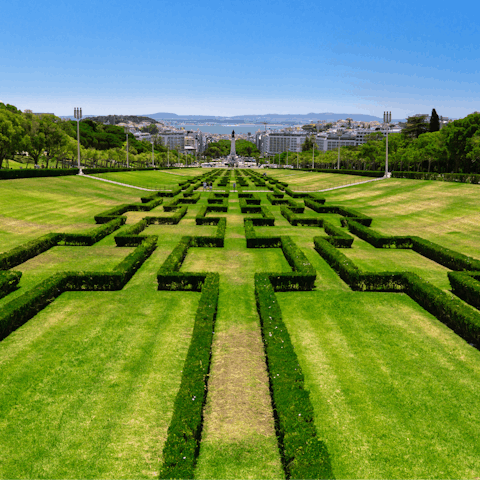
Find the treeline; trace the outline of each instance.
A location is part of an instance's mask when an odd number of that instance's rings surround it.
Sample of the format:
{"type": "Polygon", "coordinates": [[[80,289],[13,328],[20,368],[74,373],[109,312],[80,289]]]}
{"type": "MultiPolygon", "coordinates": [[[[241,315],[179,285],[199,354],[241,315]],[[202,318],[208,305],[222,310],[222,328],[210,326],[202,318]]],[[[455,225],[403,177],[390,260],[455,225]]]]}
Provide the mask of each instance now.
{"type": "MultiPolygon", "coordinates": [[[[409,117],[401,133],[389,134],[388,142],[389,160],[389,171],[406,171],[448,173],[480,173],[480,113],[473,113],[462,119],[457,120],[447,124],[440,130],[432,131],[432,127],[422,115],[409,117]]],[[[354,147],[341,147],[340,152],[341,159],[340,164],[341,168],[352,169],[379,170],[384,169],[386,152],[386,139],[381,132],[373,132],[365,144],[354,147]]],[[[331,168],[338,163],[338,150],[324,152],[316,150],[312,137],[304,143],[304,150],[300,154],[289,152],[288,157],[288,163],[297,166],[297,159],[300,167],[311,167],[314,159],[315,168],[331,168]]],[[[287,163],[287,152],[263,161],[282,165],[287,163]]]]}
{"type": "MultiPolygon", "coordinates": [[[[48,114],[36,115],[29,111],[22,112],[12,105],[0,103],[0,168],[10,167],[9,161],[13,160],[22,164],[48,168],[64,168],[77,165],[77,128],[76,121],[64,120],[54,115],[48,114]]],[[[87,117],[79,123],[82,166],[98,168],[125,167],[127,163],[126,134],[122,127],[100,124],[87,117]]],[[[152,164],[152,144],[147,141],[138,141],[132,133],[128,133],[129,143],[129,166],[144,167],[152,164]]],[[[159,137],[154,143],[154,161],[157,166],[179,163],[192,163],[193,159],[179,153],[175,150],[169,151],[161,143],[159,137]]]]}

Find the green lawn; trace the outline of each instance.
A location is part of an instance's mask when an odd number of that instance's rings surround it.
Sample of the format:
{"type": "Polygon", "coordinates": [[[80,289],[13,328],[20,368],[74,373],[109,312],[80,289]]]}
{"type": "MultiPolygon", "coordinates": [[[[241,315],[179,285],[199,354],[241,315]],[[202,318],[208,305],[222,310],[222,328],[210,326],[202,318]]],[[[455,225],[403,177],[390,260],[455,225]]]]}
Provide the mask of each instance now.
{"type": "Polygon", "coordinates": [[[290,188],[295,191],[299,190],[312,191],[320,190],[335,187],[362,182],[373,179],[370,177],[366,177],[355,175],[336,174],[300,171],[285,169],[269,169],[267,171],[268,175],[283,182],[288,183],[290,188]]]}
{"type": "Polygon", "coordinates": [[[111,172],[94,175],[97,177],[106,179],[130,185],[154,189],[171,189],[172,186],[176,186],[179,182],[190,179],[196,174],[190,171],[194,169],[173,169],[171,170],[143,171],[121,172],[111,172]]]}
{"type": "Polygon", "coordinates": [[[372,228],[389,235],[416,235],[480,259],[480,189],[479,185],[461,184],[450,182],[424,181],[401,179],[389,179],[323,193],[329,204],[336,204],[351,207],[373,217],[372,228]]]}
{"type": "MultiPolygon", "coordinates": [[[[184,235],[214,235],[217,226],[196,226],[195,215],[208,201],[205,192],[198,203],[191,206],[179,225],[150,225],[142,234],[159,236],[157,249],[121,292],[68,292],[0,343],[0,478],[158,478],[161,455],[190,339],[200,293],[156,291],[156,272],[184,235]]],[[[318,434],[328,445],[336,478],[477,478],[480,470],[479,421],[480,353],[403,294],[352,292],[313,248],[313,237],[326,235],[322,227],[293,227],[260,192],[262,203],[275,215],[275,227],[254,227],[257,235],[290,235],[316,269],[317,278],[313,292],[276,293],[310,391],[318,434]]],[[[224,248],[190,248],[180,271],[220,272],[220,290],[201,446],[195,476],[199,478],[284,478],[275,431],[264,351],[255,304],[253,279],[255,272],[291,270],[280,249],[246,249],[243,219],[236,194],[230,193],[228,213],[208,214],[228,218],[224,248]]],[[[390,179],[324,193],[329,205],[346,205],[373,217],[372,228],[386,234],[417,235],[480,259],[480,205],[477,185],[390,179]]],[[[0,181],[0,251],[5,251],[48,232],[79,231],[94,227],[94,215],[119,204],[139,201],[142,191],[78,177],[0,181]]],[[[24,273],[18,290],[0,300],[0,308],[55,272],[69,270],[109,271],[133,250],[116,247],[113,233],[91,247],[56,247],[14,268],[24,273]]],[[[364,271],[411,271],[448,291],[447,269],[409,250],[377,249],[356,237],[352,248],[341,251],[364,271]]],[[[132,185],[168,188],[207,169],[177,169],[168,171],[118,172],[101,176],[132,185]]],[[[266,173],[289,183],[295,190],[328,188],[329,182],[363,181],[367,178],[271,169],[266,173]]],[[[150,215],[171,216],[160,206],[149,212],[127,212],[125,229],[150,215]]],[[[304,216],[321,217],[340,227],[340,215],[318,214],[307,208],[304,216]]]]}
{"type": "Polygon", "coordinates": [[[93,216],[114,206],[124,203],[138,202],[141,194],[136,190],[74,176],[75,177],[56,177],[33,179],[0,180],[0,252],[4,252],[33,239],[51,232],[68,232],[84,230],[94,227],[93,216]]]}
{"type": "Polygon", "coordinates": [[[342,292],[277,293],[284,317],[305,374],[316,415],[316,424],[320,437],[325,440],[333,459],[333,469],[337,478],[477,478],[480,470],[480,445],[478,438],[480,427],[480,354],[403,294],[342,292]]]}
{"type": "Polygon", "coordinates": [[[158,476],[161,453],[181,377],[181,371],[189,344],[199,293],[161,292],[156,291],[155,273],[162,258],[156,251],[122,292],[72,292],[63,294],[54,303],[0,343],[0,478],[154,478],[158,476]]]}

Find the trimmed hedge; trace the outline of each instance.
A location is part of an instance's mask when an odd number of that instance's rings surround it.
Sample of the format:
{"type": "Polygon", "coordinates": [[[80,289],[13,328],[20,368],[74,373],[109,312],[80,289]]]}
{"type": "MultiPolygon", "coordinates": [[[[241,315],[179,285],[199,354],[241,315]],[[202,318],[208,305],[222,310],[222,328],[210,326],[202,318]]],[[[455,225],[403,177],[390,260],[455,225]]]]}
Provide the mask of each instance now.
{"type": "Polygon", "coordinates": [[[395,171],[390,173],[393,178],[402,178],[424,180],[430,180],[476,184],[480,184],[480,174],[468,174],[470,173],[463,174],[447,173],[425,172],[399,172],[395,171]]]}
{"type": "Polygon", "coordinates": [[[361,170],[339,169],[341,170],[335,169],[311,169],[305,168],[307,169],[299,169],[305,171],[309,171],[327,173],[332,173],[352,175],[362,176],[377,177],[384,177],[384,171],[373,171],[361,170]]]}
{"type": "Polygon", "coordinates": [[[255,293],[257,308],[260,318],[262,336],[264,341],[275,420],[275,425],[282,461],[287,478],[304,479],[333,479],[334,477],[328,452],[326,445],[317,436],[314,420],[314,411],[310,400],[308,391],[305,387],[304,377],[287,329],[283,321],[282,314],[268,273],[255,273],[255,293]]]}
{"type": "Polygon", "coordinates": [[[390,273],[386,272],[378,273],[366,273],[359,270],[351,260],[321,237],[314,237],[314,244],[317,251],[353,290],[368,291],[403,291],[411,297],[417,303],[460,336],[469,342],[480,344],[480,312],[475,311],[453,296],[424,280],[417,275],[409,272],[390,273]]]}
{"type": "Polygon", "coordinates": [[[448,275],[453,293],[466,302],[480,310],[480,272],[473,272],[463,271],[461,272],[448,272],[448,275]]]}
{"type": "Polygon", "coordinates": [[[315,270],[304,254],[292,240],[289,236],[282,236],[280,239],[280,247],[286,259],[294,272],[284,273],[271,273],[269,278],[275,290],[283,291],[296,290],[310,290],[314,287],[314,283],[316,278],[316,272],[315,270]]]}
{"type": "Polygon", "coordinates": [[[126,217],[121,216],[115,218],[109,222],[101,225],[97,228],[83,233],[67,233],[61,234],[61,240],[67,245],[87,246],[91,246],[119,228],[125,223],[126,217]]]}
{"type": "MultiPolygon", "coordinates": [[[[309,198],[304,198],[305,205],[318,213],[331,213],[338,214],[345,217],[350,217],[354,219],[358,222],[366,226],[371,226],[372,218],[365,215],[353,209],[339,206],[324,206],[321,202],[313,200],[309,198]]],[[[342,222],[346,225],[346,220],[342,222]]]]}
{"type": "Polygon", "coordinates": [[[50,233],[28,242],[7,252],[0,254],[0,270],[7,270],[19,265],[57,245],[62,238],[62,234],[54,233],[50,233]]]}
{"type": "Polygon", "coordinates": [[[247,248],[269,248],[280,247],[281,243],[280,237],[269,237],[271,236],[263,237],[257,237],[253,227],[253,223],[251,219],[244,218],[244,226],[245,230],[246,244],[247,248]]]}
{"type": "Polygon", "coordinates": [[[247,199],[243,198],[239,198],[239,204],[241,212],[241,213],[246,214],[252,214],[261,213],[261,206],[259,205],[254,204],[254,205],[247,204],[247,199]]]}
{"type": "Polygon", "coordinates": [[[224,248],[224,240],[226,228],[226,218],[218,218],[216,234],[213,236],[193,236],[192,239],[191,246],[196,247],[215,247],[224,248]]]}
{"type": "Polygon", "coordinates": [[[127,247],[136,246],[142,242],[146,237],[137,235],[142,232],[149,224],[147,218],[143,218],[141,221],[127,228],[114,237],[117,247],[127,247]]]}
{"type": "Polygon", "coordinates": [[[26,322],[52,302],[63,292],[71,290],[89,290],[100,291],[121,289],[130,279],[136,271],[151,254],[156,247],[157,236],[152,236],[145,239],[139,246],[114,268],[114,272],[66,272],[58,273],[39,283],[32,289],[3,306],[0,316],[0,339],[4,338],[26,322]]]}
{"type": "Polygon", "coordinates": [[[350,232],[369,243],[376,248],[387,248],[408,249],[412,248],[413,243],[411,237],[403,236],[386,236],[375,231],[374,230],[359,223],[355,220],[347,218],[346,223],[350,232]]]}
{"type": "Polygon", "coordinates": [[[15,271],[6,271],[4,272],[0,272],[0,298],[2,298],[10,293],[16,289],[21,278],[23,272],[15,271]]]}
{"type": "Polygon", "coordinates": [[[288,207],[284,205],[281,205],[280,209],[283,216],[288,220],[291,225],[295,226],[299,225],[310,226],[322,226],[322,220],[318,218],[308,217],[302,217],[298,216],[288,207]]]}
{"type": "Polygon", "coordinates": [[[173,415],[167,434],[167,438],[163,451],[163,460],[160,470],[159,479],[189,479],[194,478],[194,472],[197,458],[199,453],[203,421],[203,410],[206,400],[211,357],[211,349],[217,309],[219,292],[219,273],[207,273],[205,278],[195,320],[192,338],[183,369],[181,384],[174,405],[173,415]]]}
{"type": "Polygon", "coordinates": [[[480,261],[471,257],[465,255],[416,236],[412,236],[412,249],[416,252],[444,266],[453,270],[464,270],[471,271],[473,270],[480,271],[480,261]]]}
{"type": "Polygon", "coordinates": [[[185,205],[181,207],[176,207],[172,216],[168,217],[162,217],[152,216],[146,217],[148,224],[175,225],[179,223],[182,218],[186,215],[188,209],[185,205]]]}

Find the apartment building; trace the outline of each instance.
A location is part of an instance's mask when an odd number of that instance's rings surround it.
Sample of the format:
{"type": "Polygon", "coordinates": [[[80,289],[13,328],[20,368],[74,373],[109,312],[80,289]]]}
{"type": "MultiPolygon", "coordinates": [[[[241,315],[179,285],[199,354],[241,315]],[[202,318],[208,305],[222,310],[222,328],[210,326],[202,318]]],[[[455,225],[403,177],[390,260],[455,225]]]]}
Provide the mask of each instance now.
{"type": "Polygon", "coordinates": [[[292,131],[270,132],[264,132],[258,131],[256,137],[257,148],[264,154],[272,155],[288,151],[293,152],[300,152],[302,145],[305,141],[307,136],[307,133],[303,131],[292,131]]]}
{"type": "Polygon", "coordinates": [[[328,132],[330,133],[317,134],[315,137],[317,146],[319,150],[324,151],[332,150],[337,149],[340,144],[340,147],[352,146],[356,146],[356,139],[354,134],[352,131],[342,132],[342,134],[340,137],[335,133],[328,132]]]}

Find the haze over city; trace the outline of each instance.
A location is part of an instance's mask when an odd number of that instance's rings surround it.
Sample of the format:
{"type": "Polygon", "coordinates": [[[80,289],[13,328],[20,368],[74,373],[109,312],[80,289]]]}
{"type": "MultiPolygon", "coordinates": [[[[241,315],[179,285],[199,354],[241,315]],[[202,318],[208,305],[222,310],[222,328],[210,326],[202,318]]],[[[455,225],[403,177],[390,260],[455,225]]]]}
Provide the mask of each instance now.
{"type": "Polygon", "coordinates": [[[212,115],[227,116],[247,114],[329,112],[382,116],[384,110],[392,111],[393,118],[403,118],[416,113],[429,113],[433,107],[442,115],[452,118],[462,117],[477,109],[480,92],[478,77],[478,50],[474,44],[479,28],[468,10],[439,8],[438,2],[354,2],[330,3],[273,1],[232,3],[215,1],[206,3],[188,0],[182,3],[168,2],[137,5],[130,2],[10,2],[2,5],[1,60],[0,100],[23,109],[72,116],[74,106],[82,106],[84,114],[141,114],[157,112],[173,112],[179,115],[212,115]]]}

